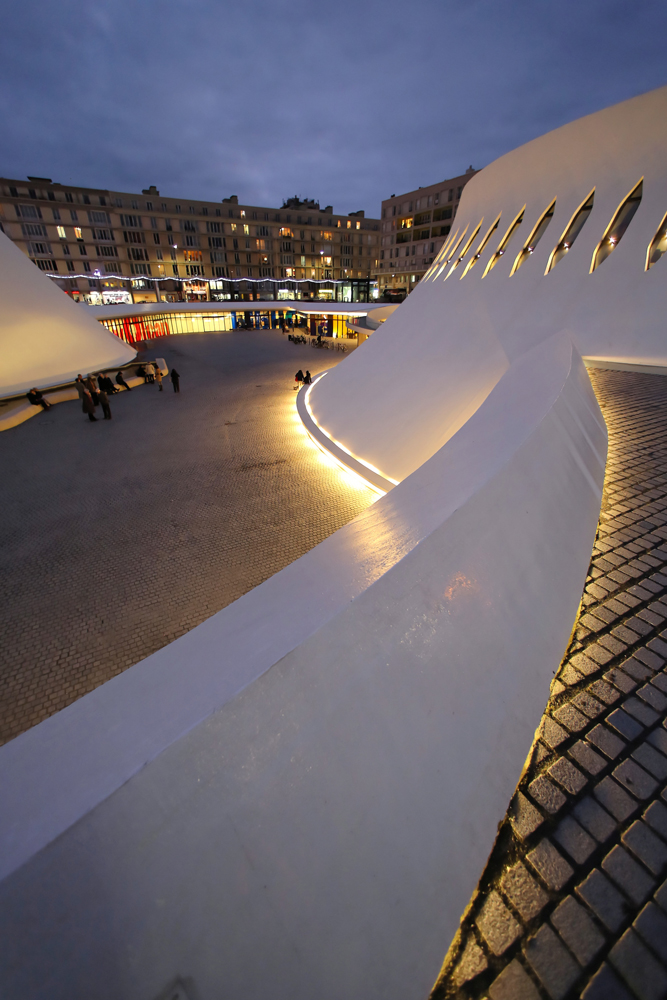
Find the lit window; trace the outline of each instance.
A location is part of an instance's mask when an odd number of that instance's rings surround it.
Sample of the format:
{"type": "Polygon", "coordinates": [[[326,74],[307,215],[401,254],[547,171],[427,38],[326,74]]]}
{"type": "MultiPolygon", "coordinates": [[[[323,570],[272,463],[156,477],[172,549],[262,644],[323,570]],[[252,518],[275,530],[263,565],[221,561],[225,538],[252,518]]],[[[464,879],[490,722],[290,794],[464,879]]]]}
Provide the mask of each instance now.
{"type": "Polygon", "coordinates": [[[358,220],[356,223],[356,228],[358,231],[361,227],[361,224],[358,220]]]}
{"type": "Polygon", "coordinates": [[[66,232],[64,227],[59,225],[58,227],[57,225],[57,231],[59,238],[64,239],[66,239],[66,232]]]}
{"type": "Polygon", "coordinates": [[[249,225],[245,224],[244,223],[243,228],[244,235],[248,236],[249,234],[249,225]]]}
{"type": "Polygon", "coordinates": [[[511,240],[518,228],[522,223],[524,216],[526,206],[524,205],[521,211],[513,221],[502,239],[496,251],[489,261],[485,270],[482,276],[484,278],[496,265],[502,255],[504,255],[511,240]]]}
{"type": "Polygon", "coordinates": [[[324,259],[324,265],[328,267],[332,266],[332,257],[329,257],[325,256],[324,259]]]}
{"type": "Polygon", "coordinates": [[[590,271],[591,274],[613,251],[624,234],[638,208],[642,198],[643,188],[643,178],[627,196],[616,212],[605,232],[593,255],[590,271]]]}
{"type": "Polygon", "coordinates": [[[240,216],[241,218],[245,218],[246,216],[246,212],[245,210],[241,210],[240,212],[240,216]]]}
{"type": "Polygon", "coordinates": [[[237,230],[237,224],[235,223],[231,223],[231,230],[234,234],[237,230]]]}
{"type": "MultiPolygon", "coordinates": [[[[462,278],[472,269],[484,250],[488,241],[493,233],[499,225],[500,215],[498,216],[487,232],[478,246],[474,254],[468,263],[461,277],[462,278]]],[[[425,243],[423,253],[427,252],[425,243]]]]}
{"type": "Polygon", "coordinates": [[[592,209],[594,201],[594,193],[595,189],[593,189],[585,200],[575,212],[559,242],[551,254],[545,271],[545,275],[549,273],[555,266],[569,251],[588,218],[592,209]]]}
{"type": "Polygon", "coordinates": [[[82,240],[83,238],[82,233],[82,229],[78,227],[75,227],[74,230],[75,234],[75,238],[78,240],[82,240]]]}
{"type": "Polygon", "coordinates": [[[544,233],[552,218],[555,210],[556,199],[554,199],[539,219],[529,236],[515,261],[509,276],[511,276],[515,273],[534,251],[539,241],[544,233]]]}
{"type": "Polygon", "coordinates": [[[661,257],[667,250],[667,213],[661,223],[647,251],[646,270],[649,270],[661,257]]]}

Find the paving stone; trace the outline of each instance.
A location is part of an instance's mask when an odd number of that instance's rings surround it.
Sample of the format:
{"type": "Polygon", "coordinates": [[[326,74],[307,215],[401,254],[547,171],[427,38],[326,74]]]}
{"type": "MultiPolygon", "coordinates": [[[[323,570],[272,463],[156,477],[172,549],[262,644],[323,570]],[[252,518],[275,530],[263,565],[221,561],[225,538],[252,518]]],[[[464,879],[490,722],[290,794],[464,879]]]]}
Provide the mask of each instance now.
{"type": "Polygon", "coordinates": [[[626,747],[626,743],[604,726],[598,723],[586,736],[586,741],[591,743],[611,760],[615,759],[626,747]]]}
{"type": "Polygon", "coordinates": [[[572,746],[568,752],[570,756],[576,760],[579,765],[591,775],[595,776],[601,772],[607,766],[607,762],[587,744],[581,741],[579,741],[572,746]]]}
{"type": "Polygon", "coordinates": [[[583,676],[568,662],[559,673],[558,678],[562,684],[569,686],[575,685],[581,682],[583,676]]]}
{"type": "Polygon", "coordinates": [[[494,981],[488,991],[490,1000],[541,1000],[538,990],[531,978],[520,963],[514,958],[494,981]]]}
{"type": "Polygon", "coordinates": [[[660,669],[664,666],[664,659],[645,647],[636,650],[633,658],[638,659],[642,662],[654,672],[660,669]]]}
{"type": "Polygon", "coordinates": [[[664,672],[655,675],[650,681],[651,685],[657,687],[662,693],[667,693],[667,676],[664,672]]]}
{"type": "Polygon", "coordinates": [[[549,813],[554,814],[560,810],[567,800],[565,795],[551,782],[544,775],[540,775],[528,786],[528,790],[533,799],[549,813]]]}
{"type": "Polygon", "coordinates": [[[653,725],[658,721],[660,717],[658,713],[642,700],[634,696],[624,699],[622,709],[645,727],[653,725]]]}
{"type": "Polygon", "coordinates": [[[654,899],[664,912],[667,914],[667,881],[664,881],[654,894],[654,899]]]}
{"type": "Polygon", "coordinates": [[[543,838],[537,846],[527,856],[528,861],[541,877],[548,887],[553,890],[559,890],[567,883],[573,874],[573,870],[547,838],[543,838]]]}
{"type": "Polygon", "coordinates": [[[460,986],[476,977],[488,967],[488,962],[482,949],[476,941],[471,935],[467,941],[462,954],[454,970],[452,978],[456,986],[460,986]]]}
{"type": "Polygon", "coordinates": [[[513,830],[520,840],[526,840],[543,823],[544,819],[542,815],[521,792],[517,792],[515,796],[509,811],[510,820],[513,830]]]}
{"type": "Polygon", "coordinates": [[[580,824],[600,843],[605,843],[616,829],[616,822],[591,796],[587,796],[576,804],[573,810],[573,814],[580,824]]]}
{"type": "Polygon", "coordinates": [[[633,923],[633,927],[643,940],[658,956],[667,965],[667,915],[650,900],[640,913],[633,923]]]}
{"type": "Polygon", "coordinates": [[[633,929],[629,928],[609,952],[609,960],[640,1000],[663,1000],[667,989],[667,973],[633,929]]]}
{"type": "Polygon", "coordinates": [[[569,761],[565,758],[560,758],[548,768],[547,773],[551,779],[556,781],[571,795],[575,796],[584,788],[587,783],[587,778],[569,761]]]}
{"type": "MultiPolygon", "coordinates": [[[[603,605],[595,607],[595,608],[589,612],[605,624],[611,624],[616,621],[621,616],[610,609],[608,606],[603,605]]],[[[626,608],[621,610],[626,613],[626,608]]]]}
{"type": "Polygon", "coordinates": [[[519,936],[522,929],[496,891],[492,890],[487,896],[475,922],[487,945],[495,955],[502,955],[519,936]]]}
{"type": "Polygon", "coordinates": [[[637,661],[633,661],[629,659],[622,664],[623,668],[627,666],[627,670],[622,669],[615,667],[610,668],[604,675],[604,679],[625,693],[631,693],[637,686],[637,681],[644,682],[650,675],[650,671],[637,661]]]}
{"type": "Polygon", "coordinates": [[[594,869],[575,889],[576,895],[587,904],[603,925],[611,932],[617,932],[628,917],[629,906],[624,897],[601,871],[594,869]]]}
{"type": "Polygon", "coordinates": [[[628,848],[655,876],[659,876],[667,864],[667,846],[643,821],[637,820],[624,833],[621,839],[624,846],[628,848]]]}
{"type": "Polygon", "coordinates": [[[605,945],[605,938],[589,915],[589,911],[579,904],[572,896],[567,896],[558,906],[551,916],[551,922],[572,952],[579,963],[583,966],[589,965],[605,945]]]}
{"type": "Polygon", "coordinates": [[[571,732],[578,732],[586,727],[588,720],[583,714],[575,709],[572,705],[568,703],[557,709],[553,714],[558,723],[564,726],[571,732]]]}
{"type": "Polygon", "coordinates": [[[637,905],[643,904],[655,887],[655,882],[635,860],[618,844],[609,853],[602,862],[602,867],[605,873],[610,876],[617,886],[637,905]]]}
{"type": "Polygon", "coordinates": [[[566,816],[559,824],[553,834],[554,839],[577,864],[583,864],[598,847],[594,839],[570,816],[566,816]]]}
{"type": "Polygon", "coordinates": [[[608,634],[599,636],[593,647],[589,646],[586,650],[594,649],[598,655],[592,657],[603,666],[615,656],[621,655],[628,649],[627,645],[612,635],[608,634]],[[601,655],[603,651],[608,654],[603,660],[601,655]]]}
{"type": "Polygon", "coordinates": [[[658,713],[664,714],[667,709],[667,697],[656,687],[655,680],[663,675],[657,675],[657,677],[652,678],[651,683],[645,685],[636,691],[636,695],[648,704],[658,713]]]}
{"type": "Polygon", "coordinates": [[[555,749],[568,738],[568,732],[560,726],[549,716],[543,716],[542,722],[539,731],[539,735],[550,748],[555,749]]]}
{"type": "Polygon", "coordinates": [[[617,600],[622,603],[629,608],[633,608],[638,606],[641,602],[638,598],[627,592],[623,592],[622,594],[617,595],[617,600]]]}
{"type": "Polygon", "coordinates": [[[501,888],[512,904],[525,921],[529,921],[538,915],[549,900],[548,895],[533,878],[522,863],[518,862],[505,872],[500,881],[501,888]]]}
{"type": "Polygon", "coordinates": [[[641,766],[631,759],[627,759],[614,769],[613,774],[614,778],[632,793],[636,798],[646,799],[652,796],[657,787],[657,781],[644,770],[641,766]]]}
{"type": "Polygon", "coordinates": [[[606,623],[588,613],[583,615],[580,619],[581,624],[590,631],[595,633],[605,628],[605,624],[606,623]]]}
{"type": "Polygon", "coordinates": [[[600,805],[620,822],[626,821],[637,809],[639,804],[629,795],[608,775],[594,787],[593,793],[600,805]]]}
{"type": "Polygon", "coordinates": [[[600,587],[594,583],[590,583],[586,588],[586,592],[590,594],[594,599],[599,600],[604,600],[607,596],[607,591],[600,587]]]}
{"type": "Polygon", "coordinates": [[[647,735],[647,741],[664,754],[667,754],[667,732],[663,729],[657,729],[647,735]]]}
{"type": "Polygon", "coordinates": [[[647,643],[647,648],[663,659],[663,661],[667,660],[667,642],[666,642],[659,638],[654,638],[647,643]]]}
{"type": "Polygon", "coordinates": [[[607,658],[606,662],[613,657],[605,650],[601,649],[596,645],[587,647],[586,653],[577,653],[571,657],[570,662],[582,675],[587,676],[596,673],[599,669],[599,663],[591,657],[587,655],[589,648],[598,658],[606,654],[607,658]]]}
{"type": "Polygon", "coordinates": [[[655,801],[648,806],[643,815],[645,820],[649,825],[655,831],[667,842],[667,808],[661,801],[655,801]]]}
{"type": "Polygon", "coordinates": [[[581,712],[585,714],[588,718],[592,719],[596,718],[605,711],[605,705],[601,703],[587,691],[580,691],[571,699],[571,703],[581,712]]]}
{"type": "Polygon", "coordinates": [[[631,630],[623,625],[619,625],[612,629],[612,635],[628,645],[632,645],[638,641],[640,636],[637,632],[631,630]]]}
{"type": "Polygon", "coordinates": [[[606,717],[605,722],[624,738],[629,741],[634,741],[643,733],[644,726],[623,711],[623,709],[617,708],[606,717]]]}
{"type": "Polygon", "coordinates": [[[664,756],[646,742],[635,749],[632,754],[632,758],[640,764],[643,768],[660,781],[667,779],[667,757],[664,756]]]}
{"type": "Polygon", "coordinates": [[[620,693],[610,684],[604,680],[600,679],[591,684],[588,689],[596,698],[608,705],[614,704],[620,697],[620,693]]]}
{"type": "Polygon", "coordinates": [[[604,963],[591,979],[581,994],[581,1000],[635,1000],[628,991],[616,974],[608,964],[604,963]]]}
{"type": "Polygon", "coordinates": [[[581,968],[560,941],[555,933],[548,925],[544,924],[523,946],[524,955],[543,985],[552,1000],[562,1000],[581,973],[581,968]]]}

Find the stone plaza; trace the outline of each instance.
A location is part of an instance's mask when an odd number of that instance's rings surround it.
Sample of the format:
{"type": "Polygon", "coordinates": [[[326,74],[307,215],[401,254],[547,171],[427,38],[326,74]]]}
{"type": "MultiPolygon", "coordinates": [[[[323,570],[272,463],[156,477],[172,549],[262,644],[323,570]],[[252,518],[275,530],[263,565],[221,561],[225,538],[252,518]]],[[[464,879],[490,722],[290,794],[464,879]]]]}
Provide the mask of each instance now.
{"type": "Polygon", "coordinates": [[[0,436],[0,456],[5,473],[0,488],[2,507],[2,657],[0,709],[2,742],[9,740],[189,630],[303,554],[366,507],[377,495],[352,475],[346,475],[311,443],[296,416],[294,376],[298,368],[317,370],[337,364],[346,355],[292,344],[280,332],[238,331],[215,335],[193,335],[150,342],[150,357],[161,356],[181,374],[181,393],[175,394],[168,378],[161,393],[154,383],[111,397],[112,421],[90,424],[76,402],[61,404],[0,436]]]}

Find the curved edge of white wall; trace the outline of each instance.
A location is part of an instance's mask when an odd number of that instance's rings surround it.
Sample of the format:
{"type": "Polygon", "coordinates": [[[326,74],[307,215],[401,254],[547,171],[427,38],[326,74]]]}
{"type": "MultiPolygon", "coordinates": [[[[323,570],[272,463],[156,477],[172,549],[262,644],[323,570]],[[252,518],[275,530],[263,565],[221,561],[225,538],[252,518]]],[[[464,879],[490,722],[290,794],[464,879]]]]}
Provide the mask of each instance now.
{"type": "Polygon", "coordinates": [[[78,375],[126,364],[134,359],[136,351],[111,333],[52,282],[4,233],[0,231],[0,308],[2,312],[2,323],[0,327],[0,345],[3,361],[0,377],[0,396],[5,397],[25,392],[34,386],[44,389],[72,381],[78,375]]]}
{"type": "Polygon", "coordinates": [[[558,334],[517,360],[465,426],[429,461],[345,528],[199,627],[0,749],[0,922],[4,943],[0,966],[7,1000],[40,998],[48,981],[50,1000],[77,994],[143,1000],[156,995],[177,974],[192,977],[202,997],[225,992],[252,1000],[271,994],[278,1000],[337,1000],[342,996],[423,1000],[480,874],[523,764],[576,615],[597,524],[606,453],[606,427],[581,360],[565,335],[558,334]]]}

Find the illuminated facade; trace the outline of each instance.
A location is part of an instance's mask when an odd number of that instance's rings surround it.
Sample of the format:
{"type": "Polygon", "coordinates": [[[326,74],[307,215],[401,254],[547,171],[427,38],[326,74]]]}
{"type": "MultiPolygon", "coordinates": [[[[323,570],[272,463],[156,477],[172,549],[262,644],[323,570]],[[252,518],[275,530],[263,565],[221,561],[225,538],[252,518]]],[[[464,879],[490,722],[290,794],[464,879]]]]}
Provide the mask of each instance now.
{"type": "Polygon", "coordinates": [[[34,176],[26,181],[0,178],[0,227],[23,252],[70,295],[94,303],[244,298],[318,298],[342,301],[368,301],[369,281],[378,250],[379,220],[365,219],[363,211],[347,215],[334,214],[331,205],[321,209],[318,203],[291,198],[279,209],[239,205],[236,195],[217,203],[163,197],[154,186],[138,194],[63,185],[34,176]]]}
{"type": "Polygon", "coordinates": [[[381,212],[381,233],[378,257],[373,272],[373,279],[377,281],[380,294],[388,298],[402,298],[412,290],[427,270],[449,235],[464,187],[477,171],[470,167],[465,174],[383,200],[381,212]]]}

